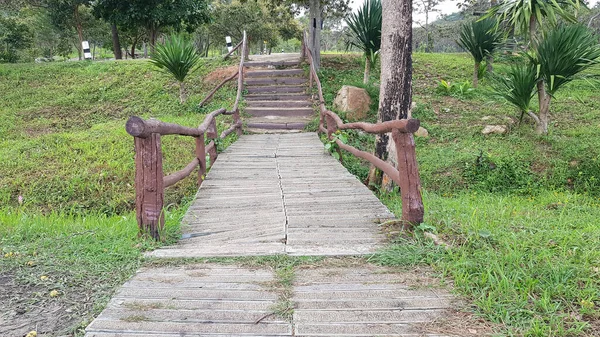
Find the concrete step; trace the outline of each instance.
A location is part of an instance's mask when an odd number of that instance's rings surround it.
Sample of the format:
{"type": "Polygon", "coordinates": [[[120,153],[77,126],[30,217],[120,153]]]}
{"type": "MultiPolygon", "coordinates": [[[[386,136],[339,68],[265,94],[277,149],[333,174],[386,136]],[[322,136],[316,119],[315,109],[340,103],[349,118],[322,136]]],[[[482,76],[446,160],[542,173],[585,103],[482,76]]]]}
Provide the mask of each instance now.
{"type": "Polygon", "coordinates": [[[247,101],[247,107],[257,108],[261,107],[270,108],[298,108],[302,107],[305,108],[312,107],[312,102],[308,100],[288,101],[283,100],[265,101],[261,101],[255,100],[257,101],[247,101]]]}
{"type": "Polygon", "coordinates": [[[296,93],[262,93],[248,94],[244,96],[247,101],[302,101],[307,101],[311,99],[310,96],[302,92],[296,93]]]}
{"type": "Polygon", "coordinates": [[[299,66],[299,65],[301,61],[298,59],[299,60],[277,61],[252,61],[244,62],[244,66],[249,67],[290,67],[299,66]]]}
{"type": "Polygon", "coordinates": [[[247,86],[247,91],[249,94],[262,93],[303,93],[307,90],[305,86],[280,85],[275,85],[273,86],[247,86]]]}
{"type": "Polygon", "coordinates": [[[307,117],[294,117],[272,116],[267,116],[263,117],[254,117],[247,119],[247,128],[261,129],[276,130],[276,129],[283,130],[302,130],[311,119],[307,117]]]}
{"type": "Polygon", "coordinates": [[[306,78],[300,77],[257,77],[251,78],[246,79],[246,86],[258,86],[287,85],[300,85],[308,83],[306,78]]]}
{"type": "Polygon", "coordinates": [[[246,77],[250,78],[253,77],[273,77],[296,76],[300,76],[304,75],[304,69],[284,69],[282,70],[251,70],[246,73],[246,77]]]}
{"type": "Polygon", "coordinates": [[[311,116],[314,114],[314,110],[311,108],[250,108],[246,108],[245,112],[251,115],[256,117],[273,116],[311,116]]]}

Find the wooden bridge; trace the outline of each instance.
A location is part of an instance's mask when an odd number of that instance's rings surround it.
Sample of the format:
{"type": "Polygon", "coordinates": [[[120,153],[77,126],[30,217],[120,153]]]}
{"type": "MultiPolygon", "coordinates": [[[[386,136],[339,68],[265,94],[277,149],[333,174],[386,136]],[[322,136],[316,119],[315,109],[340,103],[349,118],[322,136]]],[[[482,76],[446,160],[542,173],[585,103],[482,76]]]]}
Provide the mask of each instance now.
{"type": "MultiPolygon", "coordinates": [[[[153,251],[148,255],[159,258],[288,255],[348,256],[373,253],[384,245],[385,238],[378,224],[393,218],[393,214],[371,192],[324,149],[317,133],[283,133],[244,135],[217,157],[214,140],[218,138],[214,118],[220,114],[233,115],[232,127],[220,133],[222,138],[242,128],[238,108],[239,96],[232,111],[218,110],[209,115],[198,129],[133,118],[128,122],[127,131],[136,137],[136,178],[138,222],[142,231],[160,237],[162,222],[162,191],[198,168],[198,180],[201,187],[183,220],[183,235],[178,244],[153,251]],[[184,170],[163,177],[159,136],[174,133],[197,138],[196,157],[184,170]],[[213,165],[207,174],[206,154],[213,165]]],[[[282,281],[278,271],[267,267],[210,263],[182,263],[175,267],[145,267],[120,289],[104,311],[87,328],[87,337],[268,336],[446,336],[431,328],[432,323],[444,318],[454,301],[447,292],[420,283],[419,277],[359,261],[340,258],[293,269],[293,275],[282,281]]],[[[344,124],[321,104],[321,128],[339,148],[373,161],[389,176],[407,189],[399,170],[345,144],[333,136],[336,129],[359,128],[368,132],[391,132],[400,147],[404,134],[410,140],[419,123],[404,120],[373,125],[365,123],[344,124]]],[[[286,100],[290,105],[276,106],[277,95],[305,95],[303,91],[282,92],[260,89],[249,91],[271,96],[270,100],[256,99],[260,103],[255,110],[266,107],[276,118],[254,122],[254,128],[292,129],[284,118],[298,118],[293,112],[305,113],[299,99],[286,100]]],[[[422,216],[422,205],[418,203],[406,213],[411,221],[422,216]]],[[[254,75],[256,84],[271,86],[273,82],[254,75]]],[[[243,82],[244,57],[238,73],[239,89],[243,82]]],[[[323,103],[319,80],[313,68],[312,73],[323,103]]],[[[276,78],[274,82],[304,84],[303,80],[285,81],[276,78]]],[[[403,167],[410,173],[410,162],[405,160],[403,167]]],[[[245,50],[245,42],[237,46],[245,50]]],[[[297,71],[286,71],[297,76],[297,71]]]]}

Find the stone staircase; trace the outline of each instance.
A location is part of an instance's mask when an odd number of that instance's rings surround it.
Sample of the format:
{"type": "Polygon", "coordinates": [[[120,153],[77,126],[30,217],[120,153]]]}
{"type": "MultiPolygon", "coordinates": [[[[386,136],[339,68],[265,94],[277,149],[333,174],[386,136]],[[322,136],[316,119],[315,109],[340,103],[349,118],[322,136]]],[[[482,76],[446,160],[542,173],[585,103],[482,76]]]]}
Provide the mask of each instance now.
{"type": "Polygon", "coordinates": [[[248,131],[258,133],[281,132],[300,132],[312,118],[314,111],[311,98],[307,93],[307,85],[308,81],[304,75],[304,70],[299,67],[300,60],[292,61],[258,61],[245,63],[248,68],[246,75],[246,86],[247,93],[245,97],[247,105],[245,112],[252,117],[246,119],[248,131]]]}

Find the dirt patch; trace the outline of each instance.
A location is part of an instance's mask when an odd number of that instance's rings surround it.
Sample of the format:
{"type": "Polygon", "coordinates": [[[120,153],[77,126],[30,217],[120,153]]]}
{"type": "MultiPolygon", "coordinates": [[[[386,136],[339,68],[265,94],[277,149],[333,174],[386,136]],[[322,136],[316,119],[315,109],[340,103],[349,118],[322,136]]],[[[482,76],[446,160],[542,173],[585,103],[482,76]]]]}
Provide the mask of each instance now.
{"type": "Polygon", "coordinates": [[[231,66],[223,68],[219,68],[206,75],[203,80],[204,83],[218,83],[231,76],[236,72],[238,71],[238,66],[231,66]]]}
{"type": "Polygon", "coordinates": [[[428,322],[420,323],[416,326],[416,330],[420,333],[437,334],[452,336],[471,337],[488,336],[492,336],[495,330],[500,327],[475,316],[471,313],[461,310],[461,308],[451,310],[447,310],[443,317],[428,322]]]}
{"type": "Polygon", "coordinates": [[[49,296],[48,290],[38,286],[29,286],[17,283],[11,273],[0,274],[0,336],[15,337],[25,336],[29,331],[37,331],[38,336],[74,336],[77,329],[85,323],[85,317],[90,317],[93,308],[93,304],[86,292],[70,289],[67,295],[59,291],[59,295],[53,298],[49,296]]]}

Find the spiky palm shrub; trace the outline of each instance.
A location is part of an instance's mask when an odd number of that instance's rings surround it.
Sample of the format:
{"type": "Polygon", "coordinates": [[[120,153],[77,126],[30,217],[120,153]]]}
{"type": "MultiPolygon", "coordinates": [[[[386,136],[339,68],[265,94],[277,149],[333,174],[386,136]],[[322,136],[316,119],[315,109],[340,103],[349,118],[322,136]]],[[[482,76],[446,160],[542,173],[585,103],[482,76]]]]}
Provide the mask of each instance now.
{"type": "Polygon", "coordinates": [[[173,35],[166,38],[164,43],[156,45],[154,51],[151,55],[150,62],[162,71],[172,75],[178,81],[180,89],[180,103],[185,103],[186,97],[184,81],[187,76],[197,69],[197,65],[200,57],[193,43],[180,35],[173,35]]]}
{"type": "Polygon", "coordinates": [[[361,50],[366,58],[363,83],[367,84],[368,82],[371,68],[376,62],[381,45],[382,9],[381,0],[366,0],[362,7],[356,13],[352,13],[346,21],[349,31],[346,40],[347,47],[355,47],[361,50]]]}
{"type": "Polygon", "coordinates": [[[540,134],[548,133],[549,111],[551,99],[560,88],[574,79],[584,70],[600,62],[600,47],[597,36],[584,26],[580,25],[562,25],[548,32],[533,51],[530,56],[531,63],[537,68],[537,83],[539,106],[539,115],[531,114],[536,122],[536,132],[540,134]]]}
{"type": "Polygon", "coordinates": [[[523,63],[511,67],[505,76],[497,76],[493,89],[495,94],[503,98],[516,107],[520,111],[519,124],[521,123],[524,115],[531,113],[530,108],[531,101],[535,95],[535,91],[537,80],[537,69],[531,64],[521,64],[523,63]]]}
{"type": "Polygon", "coordinates": [[[503,34],[497,27],[497,21],[491,18],[483,19],[464,24],[462,25],[459,39],[457,42],[463,49],[471,54],[475,61],[473,77],[473,87],[477,87],[478,83],[478,73],[481,63],[486,57],[494,52],[502,42],[503,38],[503,34]]]}

